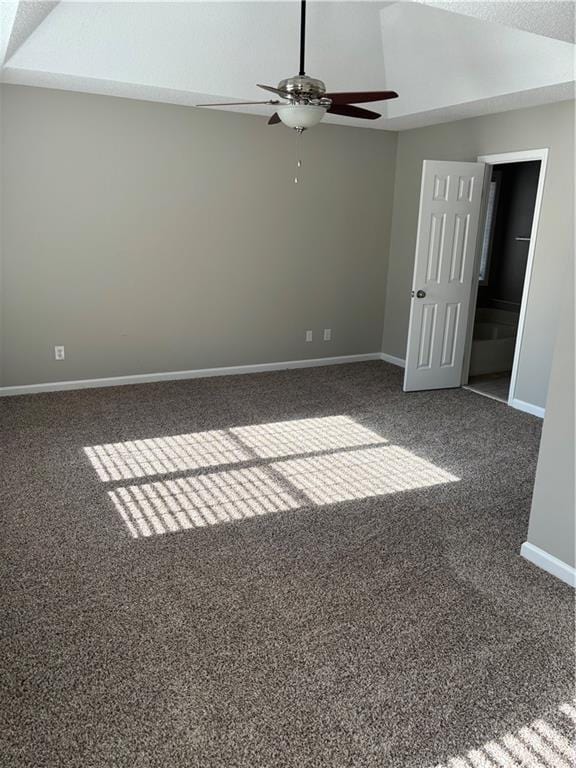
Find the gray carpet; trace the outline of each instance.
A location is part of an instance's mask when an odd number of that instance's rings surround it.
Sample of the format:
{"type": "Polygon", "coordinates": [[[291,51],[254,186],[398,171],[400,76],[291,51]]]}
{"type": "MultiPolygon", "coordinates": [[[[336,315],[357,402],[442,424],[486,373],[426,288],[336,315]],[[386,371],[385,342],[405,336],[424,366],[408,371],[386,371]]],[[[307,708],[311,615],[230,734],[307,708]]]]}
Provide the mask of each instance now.
{"type": "Polygon", "coordinates": [[[541,421],[465,390],[402,394],[400,370],[381,362],[304,370],[12,398],[0,400],[2,565],[0,761],[3,767],[260,768],[435,768],[568,767],[572,762],[569,727],[573,694],[573,592],[518,556],[526,534],[541,421]]]}

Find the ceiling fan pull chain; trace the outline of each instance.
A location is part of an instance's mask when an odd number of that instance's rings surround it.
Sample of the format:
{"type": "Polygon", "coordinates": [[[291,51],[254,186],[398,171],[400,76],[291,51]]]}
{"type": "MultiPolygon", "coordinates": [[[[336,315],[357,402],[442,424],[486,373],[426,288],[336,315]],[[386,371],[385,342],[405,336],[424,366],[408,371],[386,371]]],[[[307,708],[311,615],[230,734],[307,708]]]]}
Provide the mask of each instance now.
{"type": "Polygon", "coordinates": [[[296,139],[296,165],[297,169],[296,174],[294,178],[294,183],[297,184],[299,183],[299,172],[302,166],[302,161],[300,157],[300,138],[303,132],[303,129],[296,129],[297,136],[296,139]]]}

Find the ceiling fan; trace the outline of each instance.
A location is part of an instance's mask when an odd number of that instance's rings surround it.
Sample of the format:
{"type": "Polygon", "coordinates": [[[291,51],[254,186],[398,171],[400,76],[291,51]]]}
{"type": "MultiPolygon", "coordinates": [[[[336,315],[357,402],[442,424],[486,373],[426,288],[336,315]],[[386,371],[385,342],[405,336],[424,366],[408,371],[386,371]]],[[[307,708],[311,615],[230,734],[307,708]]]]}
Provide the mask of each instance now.
{"type": "Polygon", "coordinates": [[[318,124],[326,113],[361,119],[373,120],[381,117],[380,113],[354,105],[361,103],[374,102],[397,98],[398,94],[394,91],[338,92],[326,92],[325,82],[305,75],[306,0],[301,0],[300,35],[300,66],[298,75],[282,80],[277,87],[258,84],[259,88],[272,92],[286,101],[281,101],[277,99],[264,101],[232,102],[195,105],[200,107],[233,106],[264,104],[276,107],[276,110],[267,123],[272,125],[282,122],[287,126],[296,129],[299,133],[318,124]]]}

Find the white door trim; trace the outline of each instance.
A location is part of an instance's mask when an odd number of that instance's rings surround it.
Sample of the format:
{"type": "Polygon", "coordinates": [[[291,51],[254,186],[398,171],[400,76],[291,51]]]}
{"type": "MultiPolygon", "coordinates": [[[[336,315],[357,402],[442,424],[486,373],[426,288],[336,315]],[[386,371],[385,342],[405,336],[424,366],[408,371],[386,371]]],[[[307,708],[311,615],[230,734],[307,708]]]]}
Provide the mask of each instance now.
{"type": "Polygon", "coordinates": [[[513,407],[517,407],[516,391],[520,353],[523,341],[528,300],[532,276],[535,250],[545,182],[548,154],[549,148],[537,149],[478,156],[477,161],[491,165],[536,161],[541,163],[530,239],[520,311],[517,336],[515,346],[510,388],[508,398],[508,404],[513,407]]]}

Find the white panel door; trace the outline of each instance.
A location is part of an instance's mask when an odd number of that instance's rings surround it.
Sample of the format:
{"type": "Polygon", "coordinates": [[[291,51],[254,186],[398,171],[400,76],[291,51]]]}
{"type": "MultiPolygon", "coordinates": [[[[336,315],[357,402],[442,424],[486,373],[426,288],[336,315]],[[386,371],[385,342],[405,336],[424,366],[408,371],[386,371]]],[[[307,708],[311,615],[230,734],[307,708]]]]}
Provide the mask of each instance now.
{"type": "Polygon", "coordinates": [[[481,163],[434,161],[425,160],[423,169],[408,340],[404,384],[404,391],[459,387],[462,381],[462,371],[473,282],[478,279],[475,269],[476,249],[485,165],[481,163]]]}

